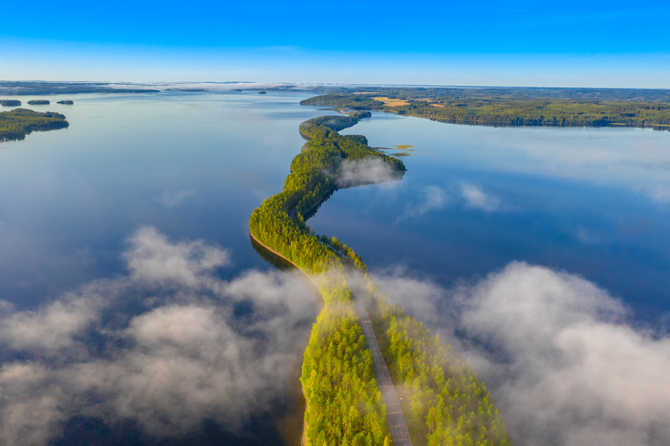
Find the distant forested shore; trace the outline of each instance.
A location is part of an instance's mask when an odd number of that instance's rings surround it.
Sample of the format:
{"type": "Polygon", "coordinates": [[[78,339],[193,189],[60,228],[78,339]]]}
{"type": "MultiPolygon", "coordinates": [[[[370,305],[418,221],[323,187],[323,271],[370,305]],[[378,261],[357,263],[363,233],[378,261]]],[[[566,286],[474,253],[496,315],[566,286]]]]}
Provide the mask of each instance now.
{"type": "Polygon", "coordinates": [[[301,105],[331,106],[340,111],[363,110],[383,111],[425,118],[447,123],[498,126],[620,126],[649,127],[660,130],[670,130],[670,90],[596,89],[482,88],[415,88],[360,88],[344,90],[315,97],[301,101],[301,105]]]}
{"type": "Polygon", "coordinates": [[[36,112],[31,110],[18,108],[14,110],[4,112],[0,112],[0,141],[15,140],[20,140],[24,139],[26,135],[34,131],[44,131],[65,128],[69,126],[65,116],[61,114],[52,112],[36,112]]]}
{"type": "Polygon", "coordinates": [[[76,94],[91,93],[156,93],[160,91],[156,89],[134,88],[132,86],[122,87],[113,87],[108,83],[78,82],[57,82],[35,81],[0,81],[0,94],[5,95],[34,95],[32,96],[47,95],[76,94]]]}

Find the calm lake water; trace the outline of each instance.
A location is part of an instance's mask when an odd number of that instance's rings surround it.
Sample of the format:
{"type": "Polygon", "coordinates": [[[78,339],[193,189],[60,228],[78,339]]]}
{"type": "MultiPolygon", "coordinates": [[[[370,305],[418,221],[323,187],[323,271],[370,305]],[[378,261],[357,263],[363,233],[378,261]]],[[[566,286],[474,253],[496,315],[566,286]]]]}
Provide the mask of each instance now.
{"type": "Polygon", "coordinates": [[[310,222],[319,233],[334,234],[358,252],[369,266],[379,269],[400,266],[429,277],[447,286],[459,279],[470,279],[500,269],[511,261],[520,260],[578,274],[606,289],[632,307],[641,319],[653,319],[670,308],[670,133],[639,129],[583,128],[499,128],[445,124],[417,118],[375,113],[371,118],[342,133],[366,135],[371,146],[384,147],[407,144],[416,146],[404,160],[408,171],[400,182],[342,190],[333,195],[310,222]]]}
{"type": "MultiPolygon", "coordinates": [[[[670,310],[670,133],[633,129],[493,128],[442,124],[421,119],[376,113],[344,133],[365,135],[373,146],[388,147],[404,144],[416,146],[404,160],[409,171],[400,182],[337,191],[309,222],[319,233],[334,235],[357,251],[374,271],[398,266],[448,286],[461,279],[469,280],[499,269],[515,259],[581,274],[632,306],[641,320],[653,321],[670,310]]],[[[73,96],[74,106],[53,105],[40,108],[65,113],[71,125],[66,130],[30,134],[24,141],[0,143],[0,298],[12,303],[16,309],[34,309],[89,281],[126,274],[122,257],[128,238],[140,227],[150,225],[174,240],[202,239],[230,250],[232,265],[220,271],[226,280],[250,269],[273,269],[252,247],[248,235],[248,216],[265,198],[281,190],[291,162],[304,142],[297,127],[305,119],[334,112],[297,104],[310,93],[271,93],[264,95],[246,92],[222,94],[94,95],[73,96]]],[[[260,414],[240,433],[223,432],[215,425],[199,436],[164,444],[205,444],[223,440],[241,444],[282,444],[274,414],[260,414]]],[[[70,440],[58,444],[110,443],[151,444],[153,440],[138,437],[134,427],[120,427],[116,437],[98,423],[80,420],[67,426],[70,440]]],[[[295,406],[295,389],[289,398],[277,410],[295,406]]]]}

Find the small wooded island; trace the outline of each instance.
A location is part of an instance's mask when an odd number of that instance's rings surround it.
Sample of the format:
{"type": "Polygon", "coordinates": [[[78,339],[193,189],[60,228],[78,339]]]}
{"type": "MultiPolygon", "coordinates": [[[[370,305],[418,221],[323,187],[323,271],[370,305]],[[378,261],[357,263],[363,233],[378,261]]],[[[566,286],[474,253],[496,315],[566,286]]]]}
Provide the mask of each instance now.
{"type": "Polygon", "coordinates": [[[62,101],[58,101],[57,104],[68,105],[73,105],[73,101],[71,100],[60,100],[62,101]]]}
{"type": "Polygon", "coordinates": [[[36,112],[31,110],[19,108],[11,111],[0,112],[0,141],[15,140],[20,140],[24,139],[26,135],[34,131],[45,131],[66,128],[69,126],[65,116],[61,114],[52,112],[36,112]]]}
{"type": "Polygon", "coordinates": [[[21,106],[21,101],[19,100],[0,100],[0,104],[1,106],[10,107],[17,106],[21,106]]]}
{"type": "Polygon", "coordinates": [[[29,100],[28,103],[30,105],[49,105],[51,101],[47,100],[29,100]]]}

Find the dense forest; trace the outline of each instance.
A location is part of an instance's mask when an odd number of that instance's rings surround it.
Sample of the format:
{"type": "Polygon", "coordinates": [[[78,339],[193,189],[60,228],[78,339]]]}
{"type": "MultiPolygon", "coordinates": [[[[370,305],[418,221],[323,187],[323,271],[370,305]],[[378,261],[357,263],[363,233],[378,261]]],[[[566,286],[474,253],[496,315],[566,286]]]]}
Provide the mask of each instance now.
{"type": "Polygon", "coordinates": [[[115,88],[106,83],[74,82],[55,82],[33,81],[0,81],[0,94],[15,95],[44,95],[67,94],[96,93],[156,93],[160,91],[153,89],[152,90],[137,88],[115,88]]]}
{"type": "Polygon", "coordinates": [[[645,94],[635,90],[521,89],[430,88],[377,88],[339,94],[328,94],[301,101],[303,105],[331,106],[338,110],[376,110],[420,117],[448,123],[512,126],[625,126],[648,127],[661,130],[670,130],[670,97],[656,90],[648,90],[653,93],[645,94]]]}
{"type": "Polygon", "coordinates": [[[307,403],[305,418],[305,442],[309,445],[379,445],[392,444],[380,391],[374,378],[371,354],[367,347],[352,301],[352,295],[346,284],[346,278],[339,254],[346,248],[335,239],[326,242],[307,227],[302,215],[320,202],[325,194],[337,187],[336,171],[345,158],[355,159],[371,156],[384,160],[400,170],[405,170],[402,162],[371,149],[359,138],[339,135],[335,129],[342,129],[357,123],[359,118],[354,116],[319,118],[302,123],[300,131],[308,140],[301,153],[294,158],[282,192],[265,200],[252,214],[250,221],[250,231],[258,241],[280,254],[317,279],[318,288],[325,305],[314,326],[304,358],[301,379],[307,403]],[[335,250],[330,246],[338,246],[340,250],[335,250]]]}
{"type": "Polygon", "coordinates": [[[11,140],[23,140],[25,136],[33,131],[44,131],[65,128],[69,126],[65,116],[59,113],[47,112],[37,112],[25,109],[16,109],[11,111],[0,112],[0,141],[11,140]]]}
{"type": "Polygon", "coordinates": [[[371,313],[376,325],[375,330],[387,364],[404,398],[405,403],[403,408],[415,444],[440,445],[511,445],[504,425],[484,383],[480,381],[467,364],[462,362],[448,345],[444,346],[437,336],[433,337],[423,324],[388,302],[370,280],[370,299],[371,313]]]}
{"type": "Polygon", "coordinates": [[[545,87],[385,87],[367,86],[369,87],[334,87],[320,90],[326,93],[341,95],[355,94],[373,96],[384,96],[411,99],[431,98],[436,99],[461,99],[465,98],[478,99],[498,98],[503,99],[541,99],[581,101],[643,102],[649,102],[670,103],[670,89],[636,89],[614,88],[567,88],[545,87]]]}
{"type": "Polygon", "coordinates": [[[325,116],[305,121],[299,131],[308,141],[293,161],[282,192],[267,199],[251,214],[250,231],[253,238],[299,267],[315,281],[325,304],[314,326],[304,357],[301,379],[306,400],[304,441],[308,445],[391,445],[392,440],[386,418],[386,411],[374,374],[374,367],[353,301],[354,297],[350,284],[353,277],[363,275],[369,282],[368,291],[355,298],[366,299],[374,315],[377,336],[396,383],[401,384],[409,405],[404,410],[414,445],[508,445],[509,441],[503,424],[486,388],[465,364],[418,322],[387,302],[374,286],[360,257],[349,247],[333,237],[319,236],[305,222],[305,215],[310,215],[323,198],[338,188],[338,170],[344,161],[374,157],[382,161],[399,173],[406,169],[401,160],[386,155],[368,146],[366,138],[360,135],[342,136],[337,131],[354,125],[370,113],[354,111],[347,116],[325,116]]]}

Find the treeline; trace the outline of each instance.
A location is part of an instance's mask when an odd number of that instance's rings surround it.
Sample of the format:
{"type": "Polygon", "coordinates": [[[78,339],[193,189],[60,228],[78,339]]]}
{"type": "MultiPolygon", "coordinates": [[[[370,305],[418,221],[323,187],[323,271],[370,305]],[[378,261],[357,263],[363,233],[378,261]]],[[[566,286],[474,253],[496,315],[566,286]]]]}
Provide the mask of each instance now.
{"type": "Polygon", "coordinates": [[[304,438],[307,445],[390,445],[392,441],[386,419],[386,410],[374,376],[371,354],[365,341],[353,303],[351,291],[347,285],[343,259],[348,258],[347,263],[364,267],[359,257],[335,238],[318,237],[306,224],[303,215],[319,204],[324,196],[336,188],[338,168],[345,159],[355,159],[373,156],[379,158],[401,170],[405,170],[402,162],[370,148],[361,136],[341,136],[336,131],[356,124],[364,115],[351,115],[314,118],[301,125],[300,132],[308,140],[301,153],[294,158],[282,192],[267,199],[251,214],[250,227],[251,234],[264,245],[277,252],[317,279],[319,291],[324,300],[325,305],[314,326],[304,357],[301,379],[307,403],[304,438]]]}
{"type": "Polygon", "coordinates": [[[33,131],[44,131],[65,128],[69,126],[65,116],[61,114],[52,112],[37,112],[25,109],[16,109],[5,112],[0,112],[0,141],[11,140],[23,140],[25,136],[33,131]]]}
{"type": "MultiPolygon", "coordinates": [[[[660,102],[639,102],[627,100],[593,100],[556,98],[528,97],[518,94],[501,94],[494,90],[464,89],[389,89],[369,93],[381,95],[385,98],[405,101],[404,104],[393,105],[392,103],[385,105],[384,101],[368,98],[363,102],[372,110],[378,110],[426,118],[442,122],[464,124],[512,126],[624,126],[651,127],[657,129],[670,129],[670,103],[660,102]]],[[[338,110],[348,109],[361,103],[361,94],[329,94],[305,100],[300,104],[311,105],[329,105],[338,110]]]]}
{"type": "Polygon", "coordinates": [[[457,100],[468,98],[473,99],[488,99],[492,98],[505,99],[537,99],[585,101],[640,102],[661,102],[670,103],[670,89],[602,88],[568,88],[546,87],[377,87],[372,86],[368,87],[351,87],[329,88],[328,91],[333,94],[346,95],[354,93],[365,96],[383,96],[406,100],[427,98],[434,99],[457,100]]]}
{"type": "Polygon", "coordinates": [[[347,94],[343,95],[337,94],[329,94],[327,95],[323,95],[301,101],[299,105],[329,106],[333,106],[337,111],[355,110],[377,110],[384,104],[364,95],[359,95],[347,94]],[[340,100],[343,102],[338,103],[340,100]]]}
{"type": "Polygon", "coordinates": [[[15,95],[44,95],[67,94],[98,93],[113,93],[117,94],[126,93],[159,93],[160,91],[155,89],[129,88],[116,88],[107,83],[79,82],[64,82],[28,81],[0,81],[0,94],[15,95]]]}
{"type": "Polygon", "coordinates": [[[370,314],[375,322],[375,331],[389,371],[398,385],[399,394],[403,399],[403,411],[407,418],[414,445],[450,445],[473,446],[484,445],[507,446],[511,445],[505,426],[484,383],[479,380],[468,364],[462,362],[448,345],[443,345],[437,336],[433,337],[428,329],[419,322],[391,303],[370,283],[370,314]]]}

